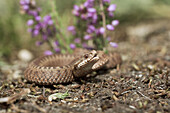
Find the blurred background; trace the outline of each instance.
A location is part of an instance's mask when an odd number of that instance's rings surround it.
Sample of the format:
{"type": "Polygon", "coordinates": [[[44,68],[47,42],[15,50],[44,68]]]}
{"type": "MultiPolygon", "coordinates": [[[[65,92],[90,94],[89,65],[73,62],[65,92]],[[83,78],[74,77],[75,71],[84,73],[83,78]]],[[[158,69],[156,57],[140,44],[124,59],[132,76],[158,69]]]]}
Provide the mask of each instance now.
{"type": "MultiPolygon", "coordinates": [[[[18,51],[22,49],[26,49],[32,51],[37,51],[41,52],[40,48],[35,46],[35,39],[31,38],[31,34],[27,32],[27,27],[26,23],[29,17],[28,18],[25,14],[24,16],[20,10],[19,0],[0,0],[0,61],[5,60],[10,61],[17,58],[18,51]]],[[[170,0],[116,0],[111,0],[111,2],[117,4],[117,9],[115,13],[115,19],[121,20],[120,21],[120,23],[118,27],[115,32],[119,30],[117,37],[123,41],[126,40],[126,34],[124,35],[119,35],[124,33],[122,29],[126,27],[126,26],[135,25],[142,22],[151,22],[155,20],[160,20],[162,21],[170,19],[170,0]]],[[[75,3],[80,0],[74,1],[76,0],[61,0],[57,0],[57,4],[56,4],[59,14],[62,19],[64,28],[62,28],[66,30],[67,26],[71,24],[70,23],[73,18],[72,14],[70,13],[75,3]]],[[[45,0],[36,0],[37,4],[42,8],[42,13],[46,14],[50,13],[51,9],[50,10],[51,4],[45,0]]]]}

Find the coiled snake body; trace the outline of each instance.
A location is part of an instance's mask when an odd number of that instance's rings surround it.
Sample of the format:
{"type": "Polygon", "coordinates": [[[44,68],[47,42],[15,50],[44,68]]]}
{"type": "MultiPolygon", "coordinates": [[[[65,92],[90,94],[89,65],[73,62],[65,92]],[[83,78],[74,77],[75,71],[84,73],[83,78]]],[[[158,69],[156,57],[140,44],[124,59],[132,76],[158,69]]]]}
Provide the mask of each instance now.
{"type": "Polygon", "coordinates": [[[102,51],[94,51],[96,50],[89,51],[81,49],[82,53],[81,52],[77,52],[75,51],[76,54],[59,54],[47,56],[44,56],[36,59],[31,62],[27,68],[24,73],[25,78],[29,81],[32,82],[39,84],[46,85],[50,85],[62,83],[66,83],[74,81],[76,77],[81,77],[85,76],[93,71],[103,68],[112,68],[121,63],[121,58],[119,54],[115,53],[111,53],[107,55],[102,51]]]}

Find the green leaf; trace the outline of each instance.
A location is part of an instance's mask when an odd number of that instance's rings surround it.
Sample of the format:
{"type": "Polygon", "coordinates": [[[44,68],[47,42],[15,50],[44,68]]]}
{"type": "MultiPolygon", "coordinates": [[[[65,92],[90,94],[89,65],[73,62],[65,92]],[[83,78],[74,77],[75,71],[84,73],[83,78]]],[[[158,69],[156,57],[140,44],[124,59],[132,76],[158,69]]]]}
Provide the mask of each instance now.
{"type": "Polygon", "coordinates": [[[63,99],[67,97],[68,95],[69,97],[69,94],[67,90],[65,93],[57,93],[51,94],[48,98],[49,102],[50,101],[58,99],[63,99]]]}

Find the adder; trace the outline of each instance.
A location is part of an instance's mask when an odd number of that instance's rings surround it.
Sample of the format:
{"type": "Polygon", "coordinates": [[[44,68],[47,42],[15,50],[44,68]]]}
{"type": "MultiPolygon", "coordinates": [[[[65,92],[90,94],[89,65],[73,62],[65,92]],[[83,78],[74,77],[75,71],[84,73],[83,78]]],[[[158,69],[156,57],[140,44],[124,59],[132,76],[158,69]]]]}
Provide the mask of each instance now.
{"type": "Polygon", "coordinates": [[[118,53],[112,53],[106,54],[102,51],[98,51],[94,50],[89,51],[84,49],[76,49],[74,52],[74,54],[58,54],[47,56],[43,56],[36,59],[31,62],[27,68],[24,73],[25,79],[26,79],[30,82],[31,82],[42,85],[50,85],[64,83],[68,83],[74,81],[75,79],[76,78],[85,76],[93,71],[95,71],[104,68],[108,69],[113,68],[117,65],[118,65],[122,62],[121,57],[118,53]]]}

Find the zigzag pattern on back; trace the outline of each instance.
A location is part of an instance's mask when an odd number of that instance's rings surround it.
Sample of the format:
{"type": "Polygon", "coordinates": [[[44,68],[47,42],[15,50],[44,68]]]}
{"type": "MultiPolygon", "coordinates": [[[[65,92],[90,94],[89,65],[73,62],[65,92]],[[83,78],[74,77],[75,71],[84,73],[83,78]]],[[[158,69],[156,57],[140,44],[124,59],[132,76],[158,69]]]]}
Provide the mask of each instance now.
{"type": "Polygon", "coordinates": [[[81,77],[85,76],[91,72],[102,68],[106,68],[107,69],[112,68],[121,63],[122,62],[121,57],[118,53],[112,53],[106,54],[102,51],[96,51],[94,50],[86,52],[87,50],[84,52],[79,49],[75,54],[59,54],[48,56],[43,56],[32,61],[24,73],[25,77],[28,81],[33,82],[39,84],[46,85],[50,85],[55,84],[72,82],[76,77],[81,77]],[[81,51],[80,54],[78,51],[81,51]]]}

